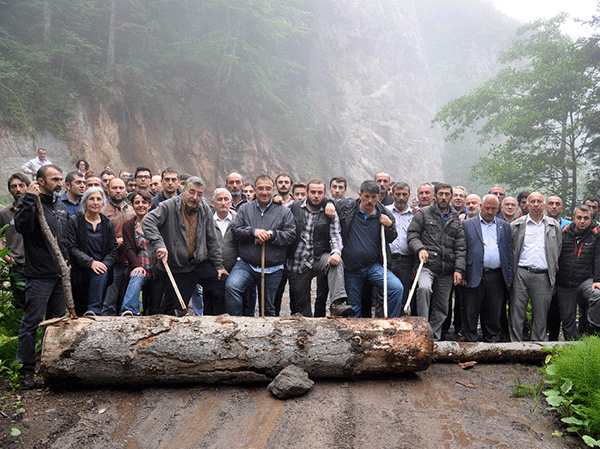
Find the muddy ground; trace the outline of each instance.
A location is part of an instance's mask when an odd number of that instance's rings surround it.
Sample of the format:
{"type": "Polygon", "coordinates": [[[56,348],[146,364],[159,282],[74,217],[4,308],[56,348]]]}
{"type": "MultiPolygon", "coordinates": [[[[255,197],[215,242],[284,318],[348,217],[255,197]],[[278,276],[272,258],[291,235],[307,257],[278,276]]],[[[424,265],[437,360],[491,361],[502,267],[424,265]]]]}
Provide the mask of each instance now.
{"type": "Polygon", "coordinates": [[[583,444],[574,438],[552,436],[553,431],[561,427],[556,415],[546,410],[543,398],[533,412],[534,397],[512,398],[512,389],[515,382],[532,385],[542,379],[538,367],[523,365],[478,365],[466,371],[456,365],[439,363],[420,373],[386,378],[350,381],[317,380],[313,389],[304,397],[284,401],[271,398],[264,385],[230,386],[204,386],[180,388],[148,388],[136,390],[106,390],[51,391],[46,389],[3,395],[0,419],[0,448],[103,448],[149,449],[156,448],[370,448],[577,448],[583,444]],[[9,436],[12,428],[18,428],[22,433],[16,437],[9,436]],[[14,415],[18,408],[24,408],[24,413],[14,415]]]}

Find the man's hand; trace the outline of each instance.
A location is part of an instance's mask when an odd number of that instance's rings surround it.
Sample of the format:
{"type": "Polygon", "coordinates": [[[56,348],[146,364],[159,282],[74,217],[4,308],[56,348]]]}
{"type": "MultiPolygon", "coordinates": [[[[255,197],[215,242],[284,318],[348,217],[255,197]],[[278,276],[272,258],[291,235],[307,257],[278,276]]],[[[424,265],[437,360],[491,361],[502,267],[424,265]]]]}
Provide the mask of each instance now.
{"type": "Polygon", "coordinates": [[[325,211],[326,216],[330,218],[331,219],[335,218],[336,211],[335,208],[334,204],[330,202],[328,202],[325,206],[324,213],[325,211]]]}
{"type": "Polygon", "coordinates": [[[106,272],[107,268],[105,264],[99,261],[93,261],[91,267],[92,271],[96,274],[102,274],[106,272]]]}
{"type": "Polygon", "coordinates": [[[592,291],[593,293],[595,289],[598,288],[600,289],[600,282],[596,282],[592,284],[592,291]]]}
{"type": "Polygon", "coordinates": [[[229,275],[228,271],[225,269],[219,269],[221,270],[217,270],[218,277],[219,281],[224,274],[226,276],[229,275]]]}
{"type": "Polygon", "coordinates": [[[338,253],[334,253],[329,256],[327,263],[332,266],[337,266],[339,263],[341,259],[340,255],[338,253]]]}
{"type": "Polygon", "coordinates": [[[122,237],[120,238],[118,237],[116,238],[118,246],[121,246],[123,243],[123,239],[122,237]]]}
{"type": "Polygon", "coordinates": [[[462,274],[459,272],[454,272],[454,284],[455,286],[463,284],[462,283],[462,274]]]}
{"type": "Polygon", "coordinates": [[[275,194],[272,198],[272,202],[275,204],[281,204],[283,203],[283,199],[282,198],[279,194],[275,194]]]}
{"type": "Polygon", "coordinates": [[[380,224],[381,224],[385,227],[390,227],[393,223],[391,219],[386,215],[382,213],[379,220],[380,224]]]}
{"type": "Polygon", "coordinates": [[[257,244],[261,244],[271,239],[271,233],[263,229],[257,229],[254,231],[255,243],[257,244]]]}
{"type": "Polygon", "coordinates": [[[130,276],[140,276],[145,277],[147,273],[145,269],[142,267],[136,267],[130,274],[130,276]]]}
{"type": "Polygon", "coordinates": [[[39,196],[40,192],[39,186],[37,181],[32,181],[29,185],[27,189],[27,193],[29,193],[39,196]]]}
{"type": "Polygon", "coordinates": [[[421,261],[425,263],[428,261],[428,252],[424,249],[422,250],[420,250],[418,254],[419,261],[421,261]]]}
{"type": "Polygon", "coordinates": [[[157,258],[161,260],[166,264],[168,259],[168,250],[165,248],[159,248],[157,249],[156,250],[156,254],[157,258]]]}

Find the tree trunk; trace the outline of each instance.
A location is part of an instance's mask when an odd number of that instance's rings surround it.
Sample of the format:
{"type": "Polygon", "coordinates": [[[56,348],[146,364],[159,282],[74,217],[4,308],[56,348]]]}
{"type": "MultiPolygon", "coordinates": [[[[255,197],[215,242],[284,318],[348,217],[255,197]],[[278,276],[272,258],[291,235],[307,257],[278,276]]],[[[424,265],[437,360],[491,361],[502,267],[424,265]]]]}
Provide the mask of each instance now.
{"type": "Polygon", "coordinates": [[[425,319],[417,317],[389,319],[283,318],[221,317],[176,317],[156,315],[145,317],[100,317],[61,321],[48,327],[45,332],[40,371],[50,386],[60,387],[81,385],[146,385],[227,382],[231,383],[268,381],[288,365],[294,364],[302,368],[313,378],[350,378],[383,374],[421,371],[428,368],[432,359],[433,344],[431,328],[425,319]]]}
{"type": "Polygon", "coordinates": [[[49,44],[51,40],[51,32],[52,12],[50,0],[44,0],[44,26],[43,30],[44,44],[49,44]]]}
{"type": "Polygon", "coordinates": [[[500,363],[504,362],[523,363],[542,363],[551,352],[554,346],[561,347],[575,342],[524,342],[502,343],[461,343],[451,341],[437,342],[434,351],[433,362],[449,362],[454,363],[470,361],[474,361],[486,363],[500,363]]]}
{"type": "Polygon", "coordinates": [[[107,48],[107,52],[106,75],[108,78],[112,78],[113,70],[114,66],[115,52],[116,15],[117,11],[117,0],[110,0],[110,9],[109,30],[107,48]]]}

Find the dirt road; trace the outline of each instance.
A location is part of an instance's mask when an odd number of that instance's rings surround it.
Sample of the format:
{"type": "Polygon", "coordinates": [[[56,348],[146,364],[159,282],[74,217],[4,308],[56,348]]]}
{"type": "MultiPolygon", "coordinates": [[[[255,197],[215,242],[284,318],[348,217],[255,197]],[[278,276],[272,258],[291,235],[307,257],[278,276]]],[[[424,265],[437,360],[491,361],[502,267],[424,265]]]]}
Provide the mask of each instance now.
{"type": "Polygon", "coordinates": [[[236,386],[202,386],[191,388],[153,388],[134,391],[94,390],[53,392],[46,390],[20,393],[25,414],[14,420],[15,397],[3,399],[5,406],[0,417],[0,448],[99,448],[153,449],[164,448],[291,448],[297,449],[340,448],[552,448],[579,447],[582,443],[572,438],[556,437],[551,434],[559,425],[557,417],[546,410],[544,400],[532,413],[533,398],[513,398],[510,393],[515,380],[525,384],[533,384],[541,378],[537,367],[517,365],[478,365],[467,371],[453,364],[434,364],[425,372],[399,377],[352,381],[317,381],[313,389],[305,397],[284,401],[271,398],[264,385],[236,386]],[[23,432],[17,437],[8,436],[13,426],[23,432]]]}

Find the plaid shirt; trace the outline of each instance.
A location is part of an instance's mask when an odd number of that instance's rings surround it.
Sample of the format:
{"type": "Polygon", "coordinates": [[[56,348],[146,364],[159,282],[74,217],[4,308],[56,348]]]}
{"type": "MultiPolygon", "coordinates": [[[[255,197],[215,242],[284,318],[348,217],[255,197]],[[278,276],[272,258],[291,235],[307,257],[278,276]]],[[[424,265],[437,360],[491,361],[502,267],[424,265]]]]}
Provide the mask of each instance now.
{"type": "MultiPolygon", "coordinates": [[[[302,203],[301,208],[305,215],[305,224],[304,228],[301,232],[298,244],[292,259],[287,259],[286,267],[289,271],[297,273],[312,269],[314,262],[314,248],[313,239],[314,223],[316,216],[325,208],[321,207],[318,211],[312,212],[306,207],[306,200],[302,203]]],[[[336,253],[340,255],[343,247],[341,235],[341,230],[339,218],[336,213],[335,218],[331,220],[330,229],[330,238],[331,254],[336,253]]]]}

